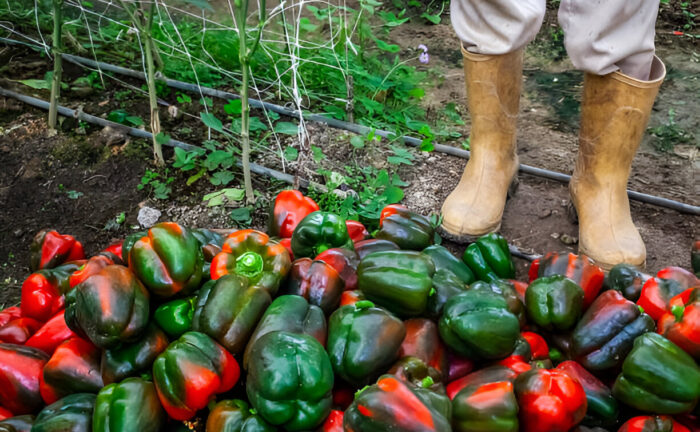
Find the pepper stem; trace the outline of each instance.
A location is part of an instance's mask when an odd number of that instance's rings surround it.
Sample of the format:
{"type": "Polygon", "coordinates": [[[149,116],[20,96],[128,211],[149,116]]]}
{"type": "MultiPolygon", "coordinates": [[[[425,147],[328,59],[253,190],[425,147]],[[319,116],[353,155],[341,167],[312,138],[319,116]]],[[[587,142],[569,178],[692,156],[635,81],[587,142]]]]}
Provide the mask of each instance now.
{"type": "Polygon", "coordinates": [[[685,310],[684,306],[679,305],[675,305],[671,308],[671,312],[674,316],[676,322],[682,322],[684,315],[684,310],[685,310]]]}
{"type": "Polygon", "coordinates": [[[248,251],[241,255],[236,260],[235,273],[252,279],[261,274],[263,270],[264,263],[262,257],[257,252],[248,251]]]}

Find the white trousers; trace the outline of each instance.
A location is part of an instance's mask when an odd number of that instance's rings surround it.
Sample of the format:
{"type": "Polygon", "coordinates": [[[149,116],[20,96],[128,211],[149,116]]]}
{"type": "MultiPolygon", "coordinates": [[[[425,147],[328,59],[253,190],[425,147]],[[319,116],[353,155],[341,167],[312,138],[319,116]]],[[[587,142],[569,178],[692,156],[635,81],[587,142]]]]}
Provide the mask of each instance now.
{"type": "MultiPolygon", "coordinates": [[[[575,67],[586,72],[603,75],[619,70],[625,74],[641,80],[648,80],[654,53],[655,23],[659,7],[659,0],[561,0],[557,18],[565,34],[564,43],[568,54],[575,67]]],[[[546,0],[451,0],[451,18],[454,29],[468,51],[480,54],[495,55],[510,53],[523,47],[534,39],[540,28],[546,9],[546,0]]]]}

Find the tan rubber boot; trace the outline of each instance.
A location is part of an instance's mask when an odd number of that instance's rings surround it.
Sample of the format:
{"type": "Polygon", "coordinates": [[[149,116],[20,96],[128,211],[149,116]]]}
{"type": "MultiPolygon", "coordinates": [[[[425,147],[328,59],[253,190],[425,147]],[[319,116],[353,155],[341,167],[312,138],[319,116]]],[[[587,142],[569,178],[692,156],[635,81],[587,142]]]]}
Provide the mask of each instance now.
{"type": "Polygon", "coordinates": [[[471,130],[470,139],[471,155],[459,183],[445,201],[442,208],[442,234],[455,241],[463,242],[499,229],[509,187],[518,169],[518,159],[516,153],[516,124],[522,80],[522,50],[503,55],[490,56],[471,53],[462,48],[467,91],[468,108],[471,118],[471,130]]]}
{"type": "Polygon", "coordinates": [[[653,61],[649,81],[637,80],[618,71],[604,76],[586,74],[584,80],[578,159],[569,187],[579,220],[579,252],[587,255],[606,270],[622,262],[641,266],[645,266],[646,252],[643,241],[631,218],[628,198],[626,190],[631,164],[645,130],[656,95],[665,76],[665,66],[656,56],[653,61]]]}

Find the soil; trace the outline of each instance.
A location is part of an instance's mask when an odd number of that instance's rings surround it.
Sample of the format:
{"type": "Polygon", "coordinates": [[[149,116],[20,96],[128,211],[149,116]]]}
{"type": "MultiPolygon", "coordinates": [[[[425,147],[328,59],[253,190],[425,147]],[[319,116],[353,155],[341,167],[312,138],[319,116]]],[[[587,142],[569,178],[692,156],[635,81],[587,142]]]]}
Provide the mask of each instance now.
{"type": "MultiPolygon", "coordinates": [[[[149,187],[137,188],[145,171],[155,169],[150,162],[150,142],[131,140],[117,132],[78,124],[72,119],[64,119],[60,134],[49,136],[43,111],[28,107],[12,99],[0,99],[0,249],[0,308],[17,303],[22,280],[28,275],[29,245],[36,231],[48,227],[77,236],[90,255],[139,228],[136,216],[144,204],[162,211],[161,220],[175,220],[191,226],[212,227],[234,227],[228,215],[232,208],[208,208],[201,197],[220,188],[202,180],[189,186],[185,183],[190,174],[174,169],[159,171],[164,179],[173,177],[169,199],[157,200],[149,187]],[[123,212],[127,220],[121,224],[112,223],[123,212]]],[[[671,153],[658,153],[652,135],[646,135],[633,166],[629,188],[697,205],[700,204],[697,151],[700,135],[699,98],[689,96],[700,91],[700,59],[688,39],[670,34],[679,18],[670,12],[661,14],[657,35],[658,54],[669,67],[669,75],[661,90],[650,121],[652,127],[668,123],[668,110],[674,108],[676,127],[695,133],[695,141],[676,146],[671,153]]],[[[541,37],[528,47],[518,137],[520,162],[570,174],[576,156],[578,105],[582,76],[564,59],[552,59],[547,33],[554,13],[548,14],[541,37]]],[[[514,244],[527,252],[576,251],[577,226],[567,214],[569,198],[567,185],[522,174],[518,192],[507,204],[501,231],[514,244]]],[[[433,77],[441,77],[427,93],[424,104],[434,118],[449,101],[464,107],[465,93],[458,42],[445,15],[442,25],[428,25],[417,19],[395,29],[390,39],[408,50],[425,42],[431,55],[431,63],[422,67],[433,77]]],[[[632,202],[633,217],[647,245],[647,271],[653,272],[670,264],[689,268],[689,249],[697,234],[700,219],[663,208],[632,202]]],[[[466,160],[443,154],[417,152],[414,165],[401,168],[400,177],[407,182],[404,204],[424,214],[438,213],[442,202],[458,180],[466,160]]],[[[321,147],[326,157],[320,164],[326,169],[347,164],[349,156],[359,164],[385,165],[386,142],[364,153],[350,151],[349,134],[315,124],[309,124],[310,144],[321,147]]],[[[47,98],[46,91],[30,91],[9,79],[42,77],[48,67],[45,59],[22,48],[0,48],[0,64],[8,61],[0,76],[0,85],[47,98]]],[[[115,94],[124,89],[110,82],[106,91],[66,92],[64,104],[100,116],[122,106],[115,94]]],[[[254,185],[260,196],[249,226],[261,229],[265,224],[267,203],[275,193],[287,185],[256,176],[254,185]]],[[[173,118],[164,115],[164,130],[173,131],[173,137],[196,144],[206,139],[196,121],[184,116],[173,118]]],[[[304,161],[287,164],[286,170],[318,181],[317,164],[307,157],[304,161]]],[[[282,168],[270,151],[256,154],[256,162],[274,168],[282,168]]],[[[147,105],[141,98],[130,101],[129,111],[146,118],[147,105]]],[[[66,65],[66,76],[73,79],[85,74],[80,69],[66,65]]],[[[466,124],[459,130],[466,138],[470,126],[465,109],[461,108],[466,124]]],[[[518,274],[524,276],[529,263],[518,259],[518,274]]],[[[462,246],[446,243],[454,252],[462,251],[462,246]]],[[[172,159],[173,153],[166,148],[165,157],[172,159]]],[[[459,146],[461,141],[446,144],[459,146]]]]}

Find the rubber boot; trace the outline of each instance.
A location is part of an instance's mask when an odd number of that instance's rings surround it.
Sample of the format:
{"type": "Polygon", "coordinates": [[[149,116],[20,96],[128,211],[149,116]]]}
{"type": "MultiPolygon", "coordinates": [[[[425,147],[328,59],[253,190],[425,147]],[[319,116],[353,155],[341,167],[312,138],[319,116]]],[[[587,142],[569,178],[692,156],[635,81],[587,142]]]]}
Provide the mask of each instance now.
{"type": "Polygon", "coordinates": [[[507,195],[518,168],[518,159],[516,153],[516,124],[522,80],[522,50],[503,55],[484,55],[471,53],[462,48],[467,91],[468,108],[471,118],[470,146],[471,155],[460,181],[442,205],[441,234],[456,242],[469,242],[482,235],[499,230],[507,195]]]}
{"type": "Polygon", "coordinates": [[[584,80],[578,157],[569,188],[579,221],[579,252],[587,255],[606,270],[622,262],[644,267],[646,259],[646,250],[642,239],[631,218],[627,189],[631,164],[647,125],[652,107],[660,86],[665,76],[665,65],[654,56],[649,81],[637,80],[618,71],[604,76],[586,74],[584,80]]]}

